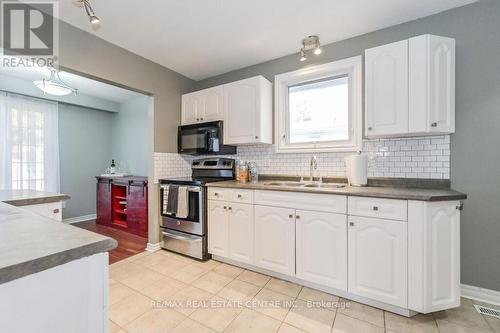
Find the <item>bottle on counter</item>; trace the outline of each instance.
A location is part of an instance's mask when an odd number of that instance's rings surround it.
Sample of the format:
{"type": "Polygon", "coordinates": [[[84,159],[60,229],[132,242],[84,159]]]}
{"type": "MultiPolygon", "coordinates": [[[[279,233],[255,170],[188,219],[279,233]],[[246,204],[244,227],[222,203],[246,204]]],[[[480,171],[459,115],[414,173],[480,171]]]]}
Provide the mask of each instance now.
{"type": "Polygon", "coordinates": [[[248,165],[246,162],[242,161],[237,161],[236,174],[236,180],[242,182],[247,182],[249,177],[248,169],[248,165]]]}
{"type": "Polygon", "coordinates": [[[257,164],[254,162],[250,162],[252,163],[248,163],[249,177],[250,182],[255,183],[258,181],[258,171],[257,164]]]}
{"type": "Polygon", "coordinates": [[[115,174],[116,172],[116,167],[114,159],[112,159],[111,165],[109,169],[109,173],[111,174],[115,174]]]}

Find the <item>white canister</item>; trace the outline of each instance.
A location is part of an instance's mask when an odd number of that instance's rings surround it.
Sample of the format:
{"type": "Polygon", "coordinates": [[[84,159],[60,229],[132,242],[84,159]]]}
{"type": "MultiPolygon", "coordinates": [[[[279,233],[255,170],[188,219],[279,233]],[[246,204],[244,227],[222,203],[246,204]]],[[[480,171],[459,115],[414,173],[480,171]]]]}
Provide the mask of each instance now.
{"type": "Polygon", "coordinates": [[[345,160],[347,173],[348,183],[353,186],[367,186],[367,180],[368,162],[367,155],[358,154],[356,155],[345,156],[345,160]]]}

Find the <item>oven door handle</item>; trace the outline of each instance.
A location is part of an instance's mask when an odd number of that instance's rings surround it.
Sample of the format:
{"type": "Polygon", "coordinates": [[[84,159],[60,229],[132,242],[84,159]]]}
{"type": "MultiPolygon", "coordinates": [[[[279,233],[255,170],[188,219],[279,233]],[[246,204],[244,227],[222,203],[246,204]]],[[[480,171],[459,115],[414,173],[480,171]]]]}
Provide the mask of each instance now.
{"type": "Polygon", "coordinates": [[[202,239],[198,237],[188,236],[182,236],[167,232],[163,231],[162,230],[162,234],[166,236],[177,240],[193,242],[201,242],[202,240],[202,239]]]}

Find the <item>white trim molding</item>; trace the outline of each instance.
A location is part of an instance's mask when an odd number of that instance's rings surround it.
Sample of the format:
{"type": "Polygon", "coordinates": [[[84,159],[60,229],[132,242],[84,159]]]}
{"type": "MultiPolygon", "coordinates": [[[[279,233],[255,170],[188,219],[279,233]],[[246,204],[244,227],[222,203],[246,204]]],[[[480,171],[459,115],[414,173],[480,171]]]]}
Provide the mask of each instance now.
{"type": "Polygon", "coordinates": [[[461,284],[461,293],[462,297],[490,304],[500,306],[500,291],[497,291],[479,287],[467,285],[465,284],[461,284]]]}
{"type": "Polygon", "coordinates": [[[145,250],[149,252],[155,252],[161,249],[160,243],[147,243],[146,249],[145,250]]]}
{"type": "Polygon", "coordinates": [[[277,153],[285,153],[308,152],[312,151],[319,152],[349,152],[362,150],[362,88],[363,84],[362,71],[362,56],[357,56],[349,58],[304,68],[289,72],[280,74],[275,76],[275,148],[277,153]],[[288,106],[289,87],[296,85],[331,78],[348,76],[349,92],[349,122],[350,130],[349,139],[344,141],[313,142],[301,143],[289,143],[288,106]]]}
{"type": "Polygon", "coordinates": [[[63,218],[63,223],[71,224],[81,222],[92,220],[96,219],[96,214],[88,214],[90,215],[86,215],[75,217],[64,219],[63,218]]]}

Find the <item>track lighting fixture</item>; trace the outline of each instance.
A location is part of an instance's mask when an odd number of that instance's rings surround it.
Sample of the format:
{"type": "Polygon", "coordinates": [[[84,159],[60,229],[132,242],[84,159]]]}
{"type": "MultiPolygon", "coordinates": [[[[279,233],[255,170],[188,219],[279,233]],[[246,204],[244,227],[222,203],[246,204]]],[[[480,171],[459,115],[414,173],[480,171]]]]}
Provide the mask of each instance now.
{"type": "Polygon", "coordinates": [[[96,27],[100,24],[100,19],[96,16],[94,11],[91,5],[90,0],[74,0],[74,4],[80,7],[84,7],[86,13],[91,24],[96,27]]]}
{"type": "Polygon", "coordinates": [[[315,50],[312,52],[316,55],[321,55],[322,51],[318,36],[313,35],[307,37],[302,40],[302,47],[300,51],[300,61],[302,62],[306,60],[307,60],[306,53],[306,51],[311,50],[315,50]]]}

